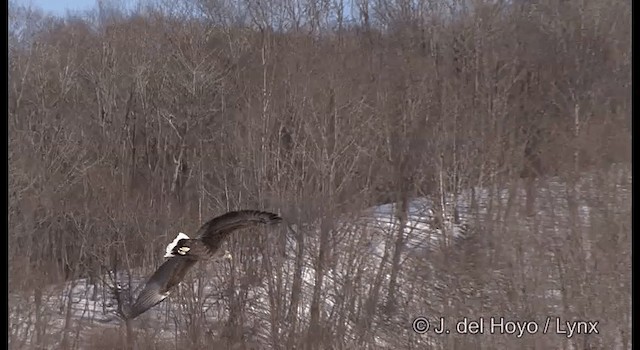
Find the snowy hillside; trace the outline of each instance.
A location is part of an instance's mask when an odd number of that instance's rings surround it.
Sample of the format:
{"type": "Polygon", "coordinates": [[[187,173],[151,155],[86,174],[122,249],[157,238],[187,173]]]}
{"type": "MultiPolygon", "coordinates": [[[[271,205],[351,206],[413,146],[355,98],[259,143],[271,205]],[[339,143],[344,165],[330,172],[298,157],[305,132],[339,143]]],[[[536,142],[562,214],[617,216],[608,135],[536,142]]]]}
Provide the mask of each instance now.
{"type": "MultiPolygon", "coordinates": [[[[496,242],[507,242],[524,265],[534,265],[546,259],[553,260],[573,232],[578,232],[588,255],[597,243],[589,233],[604,211],[630,218],[631,176],[627,168],[613,168],[606,178],[586,173],[575,187],[575,195],[571,195],[570,186],[557,178],[537,181],[533,215],[526,215],[526,193],[521,184],[508,188],[476,188],[445,199],[444,215],[439,200],[417,198],[410,202],[407,225],[404,229],[404,245],[397,277],[394,310],[387,310],[392,260],[399,227],[394,204],[387,204],[365,210],[359,218],[339,221],[331,233],[332,244],[320,294],[320,321],[325,331],[354,346],[366,340],[374,341],[379,349],[396,349],[429,345],[447,347],[445,340],[416,335],[410,328],[412,319],[420,315],[490,311],[497,306],[512,307],[510,301],[519,291],[505,275],[507,263],[499,257],[510,252],[492,253],[496,242]],[[481,275],[457,270],[456,264],[465,264],[476,253],[481,255],[478,261],[491,262],[481,275]],[[612,184],[604,181],[612,178],[617,179],[612,184]],[[442,268],[452,272],[444,275],[442,268]]],[[[177,322],[198,309],[206,316],[210,337],[216,337],[219,327],[229,317],[226,273],[230,267],[229,262],[208,264],[193,271],[185,284],[168,299],[133,321],[134,328],[151,335],[160,344],[171,344],[185,333],[184,323],[177,322]]],[[[46,299],[46,317],[50,340],[60,343],[66,318],[79,348],[83,348],[84,338],[103,329],[119,327],[120,321],[115,315],[116,306],[112,291],[101,282],[92,283],[83,279],[70,282],[64,286],[50,286],[46,299]]],[[[269,296],[276,290],[278,295],[289,296],[292,292],[298,246],[291,238],[282,257],[275,257],[269,261],[278,273],[252,282],[243,298],[246,317],[243,321],[248,340],[264,349],[275,348],[274,343],[285,338],[284,329],[291,324],[274,324],[274,313],[285,314],[289,312],[288,301],[275,300],[269,296]]],[[[302,297],[297,309],[297,329],[308,329],[316,275],[319,234],[311,230],[306,233],[302,274],[302,297]]],[[[531,269],[525,276],[536,279],[535,288],[526,291],[527,298],[543,305],[548,314],[563,314],[560,278],[557,271],[549,270],[546,277],[531,269]]],[[[34,332],[35,316],[29,307],[33,300],[11,295],[10,312],[21,316],[21,323],[9,325],[20,332],[34,332]]],[[[154,268],[150,267],[136,272],[131,276],[132,288],[139,288],[154,268]]],[[[559,348],[567,339],[548,337],[541,346],[559,348]]],[[[119,272],[117,282],[122,286],[128,286],[129,277],[119,272]]],[[[609,343],[616,344],[620,339],[610,334],[609,343]]],[[[242,256],[234,256],[234,263],[240,263],[242,256]]],[[[522,311],[512,309],[514,315],[522,311]]]]}

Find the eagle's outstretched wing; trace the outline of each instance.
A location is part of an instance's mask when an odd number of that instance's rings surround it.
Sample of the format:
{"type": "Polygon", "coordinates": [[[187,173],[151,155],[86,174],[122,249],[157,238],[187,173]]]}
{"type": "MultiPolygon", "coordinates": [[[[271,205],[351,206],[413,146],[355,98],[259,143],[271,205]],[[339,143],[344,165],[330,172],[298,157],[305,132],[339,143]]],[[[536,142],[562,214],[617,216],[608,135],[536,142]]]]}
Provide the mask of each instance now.
{"type": "Polygon", "coordinates": [[[241,210],[239,211],[233,211],[214,218],[204,224],[196,233],[196,237],[202,240],[207,246],[211,252],[215,252],[219,248],[226,237],[233,231],[244,228],[261,224],[276,224],[281,222],[282,218],[276,214],[268,212],[253,210],[241,210]]]}
{"type": "Polygon", "coordinates": [[[142,290],[126,315],[127,319],[132,319],[145,312],[149,309],[158,304],[168,297],[172,288],[182,281],[187,271],[194,265],[196,261],[182,256],[175,256],[164,262],[154,273],[148,280],[143,290],[142,290]]]}

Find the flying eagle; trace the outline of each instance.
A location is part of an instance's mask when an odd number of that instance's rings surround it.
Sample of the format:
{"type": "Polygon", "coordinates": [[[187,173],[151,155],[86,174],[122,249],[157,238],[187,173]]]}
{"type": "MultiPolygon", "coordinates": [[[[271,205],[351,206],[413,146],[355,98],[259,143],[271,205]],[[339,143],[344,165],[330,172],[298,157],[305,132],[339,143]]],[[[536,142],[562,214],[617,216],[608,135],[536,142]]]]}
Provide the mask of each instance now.
{"type": "Polygon", "coordinates": [[[282,218],[276,214],[268,212],[252,210],[242,210],[240,211],[233,211],[214,218],[204,224],[198,231],[195,239],[191,239],[185,234],[181,232],[176,237],[166,248],[165,261],[148,280],[144,288],[126,315],[126,319],[133,319],[164,300],[168,297],[172,289],[181,282],[188,271],[198,261],[213,258],[222,255],[218,251],[223,242],[233,231],[261,224],[276,224],[281,222],[282,218]]]}

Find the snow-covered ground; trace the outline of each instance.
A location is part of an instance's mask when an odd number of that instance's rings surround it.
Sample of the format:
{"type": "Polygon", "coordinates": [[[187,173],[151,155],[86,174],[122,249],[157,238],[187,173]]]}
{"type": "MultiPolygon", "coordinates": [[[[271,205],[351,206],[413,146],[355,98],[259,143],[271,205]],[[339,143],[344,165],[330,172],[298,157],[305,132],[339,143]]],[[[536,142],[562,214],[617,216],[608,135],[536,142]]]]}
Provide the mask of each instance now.
{"type": "MultiPolygon", "coordinates": [[[[386,309],[394,249],[399,229],[395,204],[385,204],[366,210],[358,217],[338,220],[330,234],[331,244],[320,290],[320,319],[327,331],[355,346],[360,341],[374,341],[377,348],[402,348],[445,344],[428,336],[417,337],[411,330],[411,320],[418,315],[442,315],[455,309],[458,314],[492,309],[496,303],[507,303],[521,293],[543,305],[547,314],[562,314],[562,295],[558,271],[548,271],[544,277],[533,266],[546,259],[554,259],[573,234],[578,233],[588,260],[596,240],[589,232],[602,215],[617,215],[630,221],[631,177],[629,169],[615,167],[605,176],[585,173],[573,188],[559,178],[537,179],[533,215],[527,215],[525,190],[521,184],[503,188],[477,188],[445,197],[444,215],[440,199],[416,198],[410,202],[398,275],[394,311],[386,309]],[[467,275],[453,267],[458,260],[446,260],[445,255],[451,250],[466,254],[481,253],[490,264],[479,273],[467,275]],[[505,276],[502,254],[521,257],[523,277],[536,279],[534,290],[518,291],[526,285],[512,285],[513,276],[505,276]],[[514,251],[493,254],[495,236],[514,251]]],[[[170,342],[184,332],[186,316],[200,309],[204,314],[213,337],[217,325],[229,317],[229,298],[227,275],[231,262],[207,264],[194,270],[183,285],[170,298],[133,321],[134,328],[151,332],[157,341],[170,342]]],[[[61,286],[49,286],[44,301],[44,311],[39,317],[45,321],[49,343],[60,343],[66,323],[70,338],[77,339],[77,348],[83,348],[83,337],[101,330],[120,327],[121,322],[115,312],[117,306],[112,291],[113,279],[105,276],[108,285],[100,281],[76,280],[61,286]]],[[[286,317],[272,317],[276,313],[288,313],[288,300],[274,300],[270,295],[290,297],[296,268],[297,244],[295,239],[288,239],[282,257],[269,259],[272,275],[254,279],[243,296],[245,317],[242,321],[250,339],[262,348],[272,348],[289,324],[273,323],[286,317]]],[[[301,299],[297,309],[298,329],[308,329],[314,289],[318,277],[316,272],[319,237],[317,229],[301,228],[305,238],[302,274],[301,299]]],[[[25,297],[10,294],[10,332],[17,334],[16,339],[34,339],[36,331],[33,295],[25,297]]],[[[140,287],[154,268],[133,271],[131,277],[119,272],[116,281],[122,286],[140,287]]],[[[543,345],[559,348],[563,339],[553,338],[543,345]]],[[[627,325],[619,325],[615,331],[628,331],[627,325]]],[[[234,263],[240,264],[243,257],[234,255],[234,263]]],[[[621,340],[613,336],[614,343],[621,340]]]]}

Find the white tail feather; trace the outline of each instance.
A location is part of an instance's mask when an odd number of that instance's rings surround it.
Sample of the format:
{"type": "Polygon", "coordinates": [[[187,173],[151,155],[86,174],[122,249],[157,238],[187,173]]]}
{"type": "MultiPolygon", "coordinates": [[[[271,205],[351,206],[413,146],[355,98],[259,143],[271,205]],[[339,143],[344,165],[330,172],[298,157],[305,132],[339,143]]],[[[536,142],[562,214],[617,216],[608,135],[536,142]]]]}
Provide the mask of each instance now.
{"type": "Polygon", "coordinates": [[[176,237],[166,248],[166,254],[163,256],[166,258],[175,256],[171,253],[172,251],[176,246],[179,240],[184,239],[191,239],[187,235],[181,232],[176,236],[176,237]]]}

